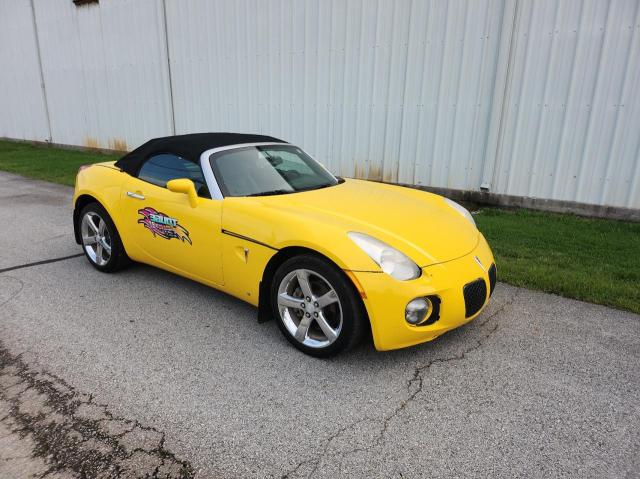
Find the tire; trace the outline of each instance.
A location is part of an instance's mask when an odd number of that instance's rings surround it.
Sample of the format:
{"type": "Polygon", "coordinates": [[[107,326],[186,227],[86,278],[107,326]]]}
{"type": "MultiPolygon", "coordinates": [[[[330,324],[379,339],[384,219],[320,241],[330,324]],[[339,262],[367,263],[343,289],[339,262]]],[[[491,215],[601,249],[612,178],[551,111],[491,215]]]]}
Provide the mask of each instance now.
{"type": "Polygon", "coordinates": [[[87,205],[82,209],[78,219],[78,228],[82,242],[81,245],[85,254],[91,265],[101,272],[110,273],[115,272],[129,265],[130,261],[126,253],[118,232],[111,218],[102,205],[94,202],[87,205]],[[95,240],[96,236],[103,240],[95,240]]]}
{"type": "Polygon", "coordinates": [[[315,255],[299,255],[286,260],[275,272],[270,289],[271,307],[279,328],[287,340],[304,353],[317,357],[329,357],[354,347],[363,337],[367,318],[363,305],[352,284],[342,271],[329,261],[315,255]]]}

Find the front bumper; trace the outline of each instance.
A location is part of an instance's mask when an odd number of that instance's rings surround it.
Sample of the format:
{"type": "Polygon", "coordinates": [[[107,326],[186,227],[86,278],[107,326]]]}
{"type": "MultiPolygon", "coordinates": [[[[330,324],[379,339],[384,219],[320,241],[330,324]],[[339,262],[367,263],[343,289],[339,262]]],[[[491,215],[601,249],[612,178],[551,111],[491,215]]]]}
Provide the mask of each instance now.
{"type": "Polygon", "coordinates": [[[375,348],[379,350],[388,350],[402,348],[432,340],[449,330],[454,329],[476,318],[486,305],[491,292],[490,287],[489,269],[494,263],[493,255],[484,237],[480,233],[478,245],[472,252],[460,258],[443,263],[423,268],[421,277],[410,281],[399,281],[382,272],[352,272],[367,296],[363,299],[370,320],[375,348]],[[413,326],[405,321],[405,307],[413,298],[437,295],[441,301],[438,321],[429,325],[413,326]],[[465,301],[463,293],[464,285],[479,279],[485,280],[486,288],[486,296],[480,309],[468,317],[465,316],[465,301]]]}

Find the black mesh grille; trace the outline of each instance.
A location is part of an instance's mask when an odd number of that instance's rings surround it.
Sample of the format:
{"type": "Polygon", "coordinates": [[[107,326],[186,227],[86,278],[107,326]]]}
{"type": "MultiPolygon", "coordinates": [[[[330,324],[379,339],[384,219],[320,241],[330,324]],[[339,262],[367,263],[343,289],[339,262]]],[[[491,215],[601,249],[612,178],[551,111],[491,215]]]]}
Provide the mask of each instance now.
{"type": "Polygon", "coordinates": [[[487,295],[486,284],[483,279],[479,279],[464,285],[463,291],[465,302],[465,316],[469,317],[477,313],[482,307],[485,302],[487,295]]]}
{"type": "Polygon", "coordinates": [[[495,288],[496,282],[497,280],[496,267],[495,263],[494,265],[493,263],[489,269],[488,273],[490,284],[490,288],[489,293],[490,297],[495,288]]]}

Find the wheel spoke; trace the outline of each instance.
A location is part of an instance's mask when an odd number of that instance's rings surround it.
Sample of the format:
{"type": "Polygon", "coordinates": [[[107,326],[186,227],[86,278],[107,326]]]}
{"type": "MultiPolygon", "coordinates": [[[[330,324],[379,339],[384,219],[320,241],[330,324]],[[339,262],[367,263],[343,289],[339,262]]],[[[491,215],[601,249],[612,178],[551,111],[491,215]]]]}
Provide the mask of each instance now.
{"type": "Polygon", "coordinates": [[[329,341],[332,342],[337,338],[337,334],[335,330],[331,327],[322,313],[320,313],[316,319],[316,321],[329,341]]]}
{"type": "Polygon", "coordinates": [[[93,217],[88,215],[87,217],[86,215],[86,221],[88,225],[93,232],[95,234],[99,234],[99,232],[98,227],[94,224],[93,219],[93,217]]]}
{"type": "Polygon", "coordinates": [[[88,236],[83,238],[83,244],[86,245],[92,245],[96,243],[97,243],[97,237],[95,236],[88,236]]]}
{"type": "Polygon", "coordinates": [[[283,307],[302,309],[301,305],[305,300],[301,298],[296,298],[292,296],[285,293],[278,294],[278,304],[283,307]]]}
{"type": "Polygon", "coordinates": [[[277,305],[282,323],[286,329],[290,338],[307,347],[318,349],[327,347],[337,341],[342,333],[343,323],[343,314],[340,298],[332,284],[319,273],[314,270],[302,268],[290,270],[281,280],[274,301],[277,305]]]}
{"type": "Polygon", "coordinates": [[[298,270],[296,273],[297,279],[301,290],[305,297],[311,297],[313,296],[311,288],[309,281],[309,273],[305,270],[298,270]]]}
{"type": "Polygon", "coordinates": [[[101,243],[105,251],[109,254],[111,254],[111,247],[103,238],[101,241],[101,243]]]}
{"type": "Polygon", "coordinates": [[[105,226],[105,221],[103,220],[101,220],[99,224],[98,232],[101,237],[104,236],[105,226]]]}
{"type": "Polygon", "coordinates": [[[334,290],[330,290],[330,291],[326,293],[322,296],[316,299],[315,302],[317,302],[319,308],[323,308],[338,301],[338,298],[336,293],[334,290]]]}
{"type": "Polygon", "coordinates": [[[98,242],[97,244],[96,251],[96,262],[99,264],[101,264],[103,260],[103,256],[102,258],[103,252],[103,247],[102,243],[98,242]]]}
{"type": "Polygon", "coordinates": [[[299,324],[295,333],[295,337],[298,341],[303,342],[306,338],[312,319],[311,317],[304,316],[299,324]]]}

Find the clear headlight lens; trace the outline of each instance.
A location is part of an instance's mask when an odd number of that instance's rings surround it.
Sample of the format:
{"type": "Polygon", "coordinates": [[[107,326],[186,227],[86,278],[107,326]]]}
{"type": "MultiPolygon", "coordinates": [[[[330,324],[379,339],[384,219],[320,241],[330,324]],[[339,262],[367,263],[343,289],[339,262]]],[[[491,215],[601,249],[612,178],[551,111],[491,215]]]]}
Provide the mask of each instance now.
{"type": "Polygon", "coordinates": [[[419,277],[421,273],[421,269],[409,258],[401,252],[385,243],[370,236],[362,233],[354,232],[349,232],[347,236],[352,240],[387,274],[398,280],[411,280],[419,277]]]}
{"type": "Polygon", "coordinates": [[[450,206],[453,207],[456,211],[462,215],[476,227],[476,224],[474,219],[470,212],[465,208],[459,204],[447,198],[444,198],[445,202],[450,206]]]}

